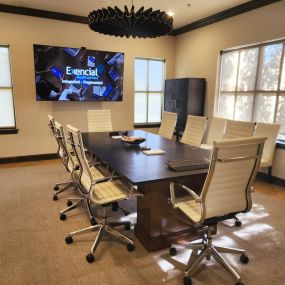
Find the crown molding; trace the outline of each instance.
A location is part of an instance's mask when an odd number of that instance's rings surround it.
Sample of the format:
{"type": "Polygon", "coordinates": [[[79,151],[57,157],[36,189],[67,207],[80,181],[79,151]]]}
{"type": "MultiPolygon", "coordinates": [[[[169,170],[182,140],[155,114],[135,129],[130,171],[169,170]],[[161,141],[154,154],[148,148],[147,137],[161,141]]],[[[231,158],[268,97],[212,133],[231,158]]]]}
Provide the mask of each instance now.
{"type": "Polygon", "coordinates": [[[198,29],[203,27],[229,18],[249,11],[268,5],[273,3],[283,1],[281,0],[252,0],[240,5],[234,7],[223,11],[202,19],[173,30],[172,35],[175,36],[183,34],[193,30],[198,29]]]}
{"type": "Polygon", "coordinates": [[[56,12],[43,10],[24,7],[8,5],[4,4],[0,4],[0,12],[15,14],[28,16],[32,16],[42,18],[51,19],[70,22],[85,24],[88,24],[88,18],[83,16],[79,16],[70,14],[56,12]]]}

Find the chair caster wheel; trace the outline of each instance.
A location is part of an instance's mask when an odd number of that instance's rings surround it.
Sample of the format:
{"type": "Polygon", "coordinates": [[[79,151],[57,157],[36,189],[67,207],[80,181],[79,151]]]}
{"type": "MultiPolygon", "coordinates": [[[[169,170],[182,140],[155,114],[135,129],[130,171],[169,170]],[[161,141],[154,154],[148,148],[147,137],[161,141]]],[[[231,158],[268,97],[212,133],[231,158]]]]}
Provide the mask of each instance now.
{"type": "Polygon", "coordinates": [[[95,259],[93,255],[92,254],[88,254],[86,257],[86,261],[89,263],[90,263],[94,262],[94,258],[95,259]]]}
{"type": "Polygon", "coordinates": [[[244,285],[244,283],[240,282],[238,282],[234,285],[244,285]]]}
{"type": "Polygon", "coordinates": [[[97,223],[95,219],[93,217],[90,221],[91,226],[92,225],[96,225],[97,223]]]}
{"type": "Polygon", "coordinates": [[[192,285],[192,279],[190,277],[186,276],[183,278],[183,284],[186,285],[192,285]]]}
{"type": "Polygon", "coordinates": [[[131,252],[135,250],[135,246],[131,244],[129,244],[127,245],[127,249],[130,253],[131,252]]]}
{"type": "Polygon", "coordinates": [[[247,264],[249,261],[248,255],[247,257],[245,254],[242,254],[240,257],[240,261],[245,264],[247,264]]]}
{"type": "Polygon", "coordinates": [[[124,227],[126,231],[127,229],[127,231],[130,230],[131,227],[130,224],[126,224],[124,227]]]}
{"type": "Polygon", "coordinates": [[[73,205],[72,201],[67,201],[67,207],[69,207],[73,205]]]}
{"type": "Polygon", "coordinates": [[[67,236],[65,239],[66,244],[70,244],[73,243],[73,238],[71,236],[67,236]]]}
{"type": "Polygon", "coordinates": [[[62,221],[66,220],[66,215],[64,214],[60,214],[60,220],[62,221]]]}
{"type": "Polygon", "coordinates": [[[236,220],[235,225],[237,227],[238,227],[242,226],[242,222],[238,220],[236,220]]]}
{"type": "Polygon", "coordinates": [[[56,184],[56,186],[54,186],[54,190],[56,191],[60,189],[59,188],[56,184]]]}
{"type": "Polygon", "coordinates": [[[57,201],[58,199],[57,195],[54,194],[53,197],[53,201],[57,201]]]}
{"type": "Polygon", "coordinates": [[[175,247],[171,247],[169,250],[169,252],[171,256],[175,256],[177,253],[177,251],[175,247]]]}

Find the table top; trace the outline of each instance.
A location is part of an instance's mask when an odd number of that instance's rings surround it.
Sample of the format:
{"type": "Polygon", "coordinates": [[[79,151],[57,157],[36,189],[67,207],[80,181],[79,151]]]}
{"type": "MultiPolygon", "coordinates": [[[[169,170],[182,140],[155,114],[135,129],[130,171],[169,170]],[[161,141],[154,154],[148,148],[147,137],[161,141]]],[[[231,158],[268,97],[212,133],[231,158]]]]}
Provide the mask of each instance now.
{"type": "Polygon", "coordinates": [[[211,154],[209,150],[202,149],[197,147],[191,146],[164,138],[158,135],[140,130],[135,130],[131,131],[128,131],[128,136],[144,137],[146,141],[139,145],[131,145],[119,139],[114,139],[109,136],[109,133],[83,133],[82,136],[84,147],[88,149],[88,151],[103,161],[118,174],[124,177],[130,182],[137,185],[140,184],[164,180],[172,180],[176,178],[202,173],[205,173],[209,170],[205,169],[178,172],[170,170],[165,163],[170,160],[177,160],[210,158],[211,154]],[[166,154],[154,155],[147,155],[142,152],[141,147],[146,146],[151,147],[152,150],[159,149],[164,150],[166,154]]]}

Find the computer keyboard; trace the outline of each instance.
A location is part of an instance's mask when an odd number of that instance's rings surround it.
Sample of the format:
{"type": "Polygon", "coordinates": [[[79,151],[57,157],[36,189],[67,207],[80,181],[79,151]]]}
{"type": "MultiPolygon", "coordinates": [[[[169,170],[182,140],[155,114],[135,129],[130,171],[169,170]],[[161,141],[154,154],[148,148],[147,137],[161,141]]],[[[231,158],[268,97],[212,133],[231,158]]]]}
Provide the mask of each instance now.
{"type": "Polygon", "coordinates": [[[187,160],[171,160],[167,162],[166,163],[169,168],[174,171],[187,171],[191,170],[204,169],[209,168],[209,160],[205,159],[191,159],[187,160]]]}

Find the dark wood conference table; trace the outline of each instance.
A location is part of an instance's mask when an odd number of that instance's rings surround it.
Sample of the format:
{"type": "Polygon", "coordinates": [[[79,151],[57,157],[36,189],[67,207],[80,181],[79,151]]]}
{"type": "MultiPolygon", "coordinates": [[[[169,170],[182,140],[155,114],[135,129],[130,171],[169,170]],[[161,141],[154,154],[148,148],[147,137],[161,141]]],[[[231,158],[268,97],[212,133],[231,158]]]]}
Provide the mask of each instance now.
{"type": "Polygon", "coordinates": [[[128,136],[144,137],[147,140],[139,146],[130,145],[122,140],[110,138],[109,133],[83,133],[82,135],[84,146],[93,154],[103,161],[119,175],[134,185],[138,185],[138,190],[144,194],[144,198],[138,198],[137,203],[137,223],[135,226],[135,234],[138,239],[148,251],[153,251],[168,247],[173,243],[186,239],[193,240],[200,237],[205,233],[204,229],[193,224],[189,220],[183,213],[178,210],[174,210],[169,202],[170,195],[169,186],[170,181],[175,181],[183,183],[195,191],[199,193],[204,183],[207,173],[207,169],[176,172],[169,169],[165,162],[172,160],[210,158],[210,151],[202,149],[166,139],[158,135],[140,130],[128,131],[128,136]],[[165,150],[165,154],[159,155],[147,155],[143,153],[140,147],[145,145],[150,146],[152,150],[157,149],[165,150]]]}

